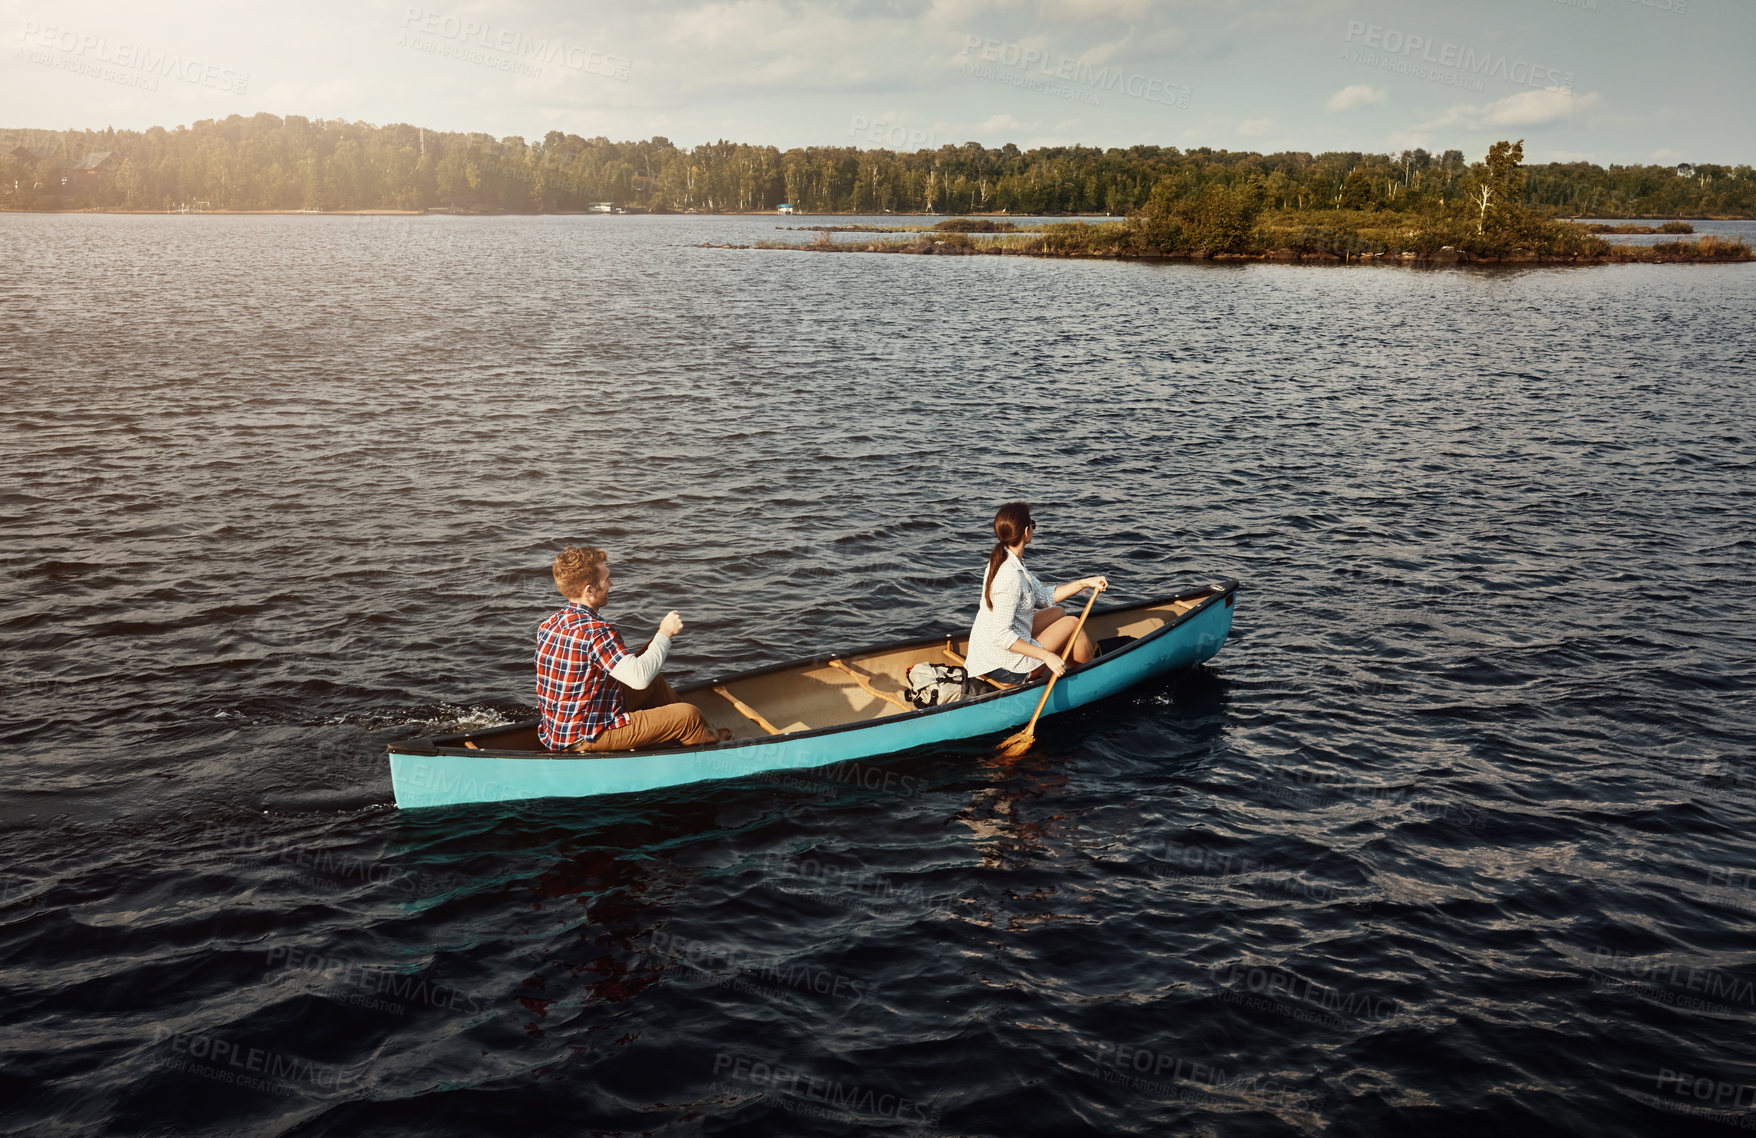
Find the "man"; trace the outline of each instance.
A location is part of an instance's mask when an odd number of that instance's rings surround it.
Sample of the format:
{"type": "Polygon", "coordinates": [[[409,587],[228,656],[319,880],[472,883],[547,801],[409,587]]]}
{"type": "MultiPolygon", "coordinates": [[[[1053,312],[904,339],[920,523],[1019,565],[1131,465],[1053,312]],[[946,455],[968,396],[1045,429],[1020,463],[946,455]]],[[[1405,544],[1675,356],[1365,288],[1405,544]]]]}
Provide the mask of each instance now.
{"type": "Polygon", "coordinates": [[[608,600],[612,584],[603,549],[569,546],[557,556],[551,569],[556,585],[569,604],[546,619],[539,629],[536,654],[537,694],[541,717],[538,737],[550,750],[588,752],[696,745],[716,740],[698,708],[681,701],[659,673],[672,640],[685,627],[677,611],[668,612],[648,648],[638,656],[630,653],[614,628],[599,617],[598,611],[608,600]]]}

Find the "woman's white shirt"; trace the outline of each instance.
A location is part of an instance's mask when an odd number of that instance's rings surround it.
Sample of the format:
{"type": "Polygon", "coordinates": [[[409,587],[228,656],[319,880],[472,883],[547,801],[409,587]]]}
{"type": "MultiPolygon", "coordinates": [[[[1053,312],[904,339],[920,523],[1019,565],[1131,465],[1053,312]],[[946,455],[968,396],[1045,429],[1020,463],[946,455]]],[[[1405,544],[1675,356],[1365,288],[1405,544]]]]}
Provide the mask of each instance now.
{"type": "Polygon", "coordinates": [[[1054,604],[1053,589],[1043,583],[1026,569],[1017,555],[1009,550],[1006,558],[995,572],[991,590],[992,608],[986,602],[988,575],[984,574],[984,596],[978,599],[978,611],[971,630],[966,665],[969,675],[984,675],[996,669],[1026,674],[1042,663],[1035,658],[1012,651],[1010,646],[1019,639],[1037,646],[1031,632],[1035,613],[1054,604]]]}

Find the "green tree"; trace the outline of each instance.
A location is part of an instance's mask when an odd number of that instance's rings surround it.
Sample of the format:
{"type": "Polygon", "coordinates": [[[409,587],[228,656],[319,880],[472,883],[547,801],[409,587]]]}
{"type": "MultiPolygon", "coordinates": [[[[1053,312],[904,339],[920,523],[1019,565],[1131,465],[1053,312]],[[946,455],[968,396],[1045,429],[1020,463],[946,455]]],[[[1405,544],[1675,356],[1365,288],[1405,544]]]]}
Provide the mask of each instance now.
{"type": "Polygon", "coordinates": [[[116,182],[117,188],[122,197],[123,203],[127,208],[138,208],[144,204],[145,189],[139,168],[131,161],[124,161],[117,175],[116,182]]]}
{"type": "Polygon", "coordinates": [[[1190,196],[1181,196],[1178,180],[1163,179],[1155,187],[1144,210],[1132,221],[1139,244],[1168,252],[1193,251],[1212,253],[1244,251],[1249,245],[1255,223],[1264,206],[1264,190],[1255,179],[1233,188],[1211,182],[1190,196]]]}
{"type": "Polygon", "coordinates": [[[1356,169],[1348,174],[1342,186],[1339,203],[1339,207],[1346,210],[1363,210],[1370,207],[1373,199],[1372,180],[1364,170],[1356,169]]]}
{"type": "Polygon", "coordinates": [[[1472,196],[1478,207],[1478,236],[1496,235],[1505,236],[1518,228],[1524,212],[1517,202],[1521,177],[1518,171],[1523,157],[1522,139],[1515,143],[1500,141],[1491,146],[1483,163],[1475,169],[1472,196]]]}

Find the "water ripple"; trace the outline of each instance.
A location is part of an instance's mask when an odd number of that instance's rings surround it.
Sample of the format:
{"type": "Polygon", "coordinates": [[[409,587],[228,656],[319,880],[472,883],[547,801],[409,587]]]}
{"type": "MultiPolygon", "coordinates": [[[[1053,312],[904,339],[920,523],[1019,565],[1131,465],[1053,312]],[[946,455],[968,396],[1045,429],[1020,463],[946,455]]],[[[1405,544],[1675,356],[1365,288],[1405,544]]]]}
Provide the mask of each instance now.
{"type": "Polygon", "coordinates": [[[483,1134],[519,1118],[565,1133],[772,1133],[1648,1133],[1702,1122],[1693,1088],[1749,1085],[1756,999],[1753,726],[1751,339],[1729,316],[1751,306],[1744,266],[1445,271],[816,256],[691,248],[767,236],[768,218],[1,217],[16,278],[7,288],[0,621],[12,777],[0,801],[0,925],[9,1131],[483,1134]],[[1233,640],[1212,665],[1044,724],[1031,755],[1009,768],[976,745],[635,798],[398,813],[390,804],[385,742],[524,714],[534,626],[557,601],[545,564],[562,541],[594,540],[616,556],[616,619],[638,639],[672,606],[690,621],[669,666],[678,680],[874,640],[966,626],[996,502],[1029,497],[1043,526],[1032,563],[1050,579],[1105,571],[1123,597],[1230,574],[1244,581],[1233,640]]]}

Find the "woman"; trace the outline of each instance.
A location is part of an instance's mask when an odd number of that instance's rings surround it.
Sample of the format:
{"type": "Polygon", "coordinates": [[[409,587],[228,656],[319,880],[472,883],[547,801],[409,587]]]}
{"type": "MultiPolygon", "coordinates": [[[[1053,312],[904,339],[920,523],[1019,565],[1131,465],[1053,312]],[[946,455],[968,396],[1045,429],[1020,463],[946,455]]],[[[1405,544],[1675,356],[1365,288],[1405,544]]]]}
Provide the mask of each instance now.
{"type": "MultiPolygon", "coordinates": [[[[1000,507],[993,522],[996,539],[984,580],[982,600],[970,634],[966,665],[968,673],[1010,685],[1040,676],[1045,668],[1059,677],[1067,668],[1063,657],[1078,621],[1059,607],[1059,603],[1088,588],[1104,591],[1108,580],[1102,576],[1089,577],[1050,589],[1025,568],[1021,556],[1034,537],[1035,525],[1027,502],[1013,502],[1000,507]]],[[[1091,639],[1081,630],[1069,653],[1075,665],[1087,663],[1095,655],[1091,639]]]]}

